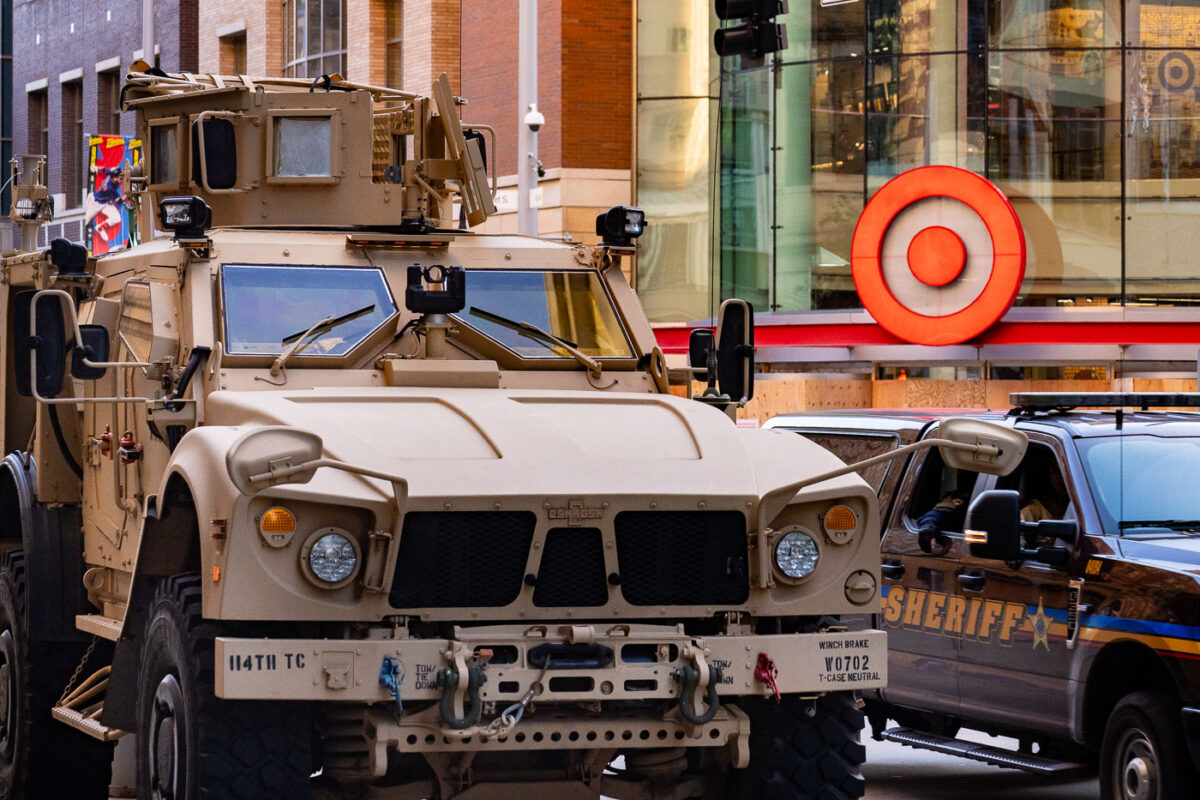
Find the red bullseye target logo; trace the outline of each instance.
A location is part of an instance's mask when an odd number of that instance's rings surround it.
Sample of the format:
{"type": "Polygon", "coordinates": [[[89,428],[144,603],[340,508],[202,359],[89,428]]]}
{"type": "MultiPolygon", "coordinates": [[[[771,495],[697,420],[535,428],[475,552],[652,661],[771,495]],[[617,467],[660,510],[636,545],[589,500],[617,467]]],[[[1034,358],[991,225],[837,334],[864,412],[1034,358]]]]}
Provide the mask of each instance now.
{"type": "Polygon", "coordinates": [[[1024,277],[1026,256],[1024,236],[1015,209],[999,189],[977,174],[954,167],[931,166],[911,170],[889,181],[867,204],[855,229],[851,252],[852,277],[864,306],[884,329],[906,341],[927,345],[957,344],[975,337],[996,322],[1012,304],[1024,277]]]}

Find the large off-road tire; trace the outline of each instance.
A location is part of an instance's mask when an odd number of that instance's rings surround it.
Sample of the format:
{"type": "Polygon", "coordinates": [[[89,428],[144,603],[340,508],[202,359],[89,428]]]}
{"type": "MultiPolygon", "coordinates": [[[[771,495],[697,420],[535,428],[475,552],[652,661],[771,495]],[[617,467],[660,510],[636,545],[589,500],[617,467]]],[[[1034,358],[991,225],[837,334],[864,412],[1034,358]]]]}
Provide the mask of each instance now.
{"type": "Polygon", "coordinates": [[[311,713],[306,704],[280,701],[227,701],[214,695],[214,625],[201,619],[201,583],[195,575],[180,575],[162,581],[148,616],[137,696],[137,765],[139,800],[264,800],[271,798],[302,800],[310,796],[311,752],[311,713]]]}
{"type": "Polygon", "coordinates": [[[1187,752],[1179,705],[1167,693],[1155,691],[1139,691],[1126,696],[1115,707],[1106,725],[1101,749],[1100,768],[1100,787],[1102,800],[1170,800],[1191,796],[1195,789],[1196,771],[1187,752]]]}
{"type": "Polygon", "coordinates": [[[87,648],[80,643],[30,642],[27,627],[27,584],[22,550],[11,550],[0,559],[0,800],[42,800],[46,798],[79,798],[83,800],[108,798],[113,745],[100,742],[53,719],[50,713],[87,648]]]}
{"type": "Polygon", "coordinates": [[[741,777],[737,797],[752,797],[770,800],[850,800],[863,797],[866,788],[860,769],[865,760],[865,748],[860,739],[866,720],[851,692],[825,694],[814,702],[788,696],[779,703],[756,700],[746,709],[751,717],[751,761],[741,777]]]}

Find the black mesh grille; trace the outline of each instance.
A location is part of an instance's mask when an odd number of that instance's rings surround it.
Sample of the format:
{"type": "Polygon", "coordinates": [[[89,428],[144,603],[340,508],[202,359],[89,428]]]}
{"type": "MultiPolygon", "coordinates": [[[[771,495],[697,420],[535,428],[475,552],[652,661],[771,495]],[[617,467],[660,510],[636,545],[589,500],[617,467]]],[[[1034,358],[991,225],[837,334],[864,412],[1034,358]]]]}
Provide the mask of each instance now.
{"type": "Polygon", "coordinates": [[[520,591],[536,521],[532,512],[413,512],[406,514],[392,589],[389,595],[391,606],[398,608],[454,607],[497,607],[514,603],[520,591]]]}
{"type": "Polygon", "coordinates": [[[748,599],[747,540],[744,514],[734,511],[665,511],[661,512],[622,512],[614,518],[621,590],[626,601],[633,605],[726,605],[743,603],[748,599]]]}
{"type": "Polygon", "coordinates": [[[533,597],[534,605],[540,607],[562,607],[569,606],[592,607],[605,605],[608,601],[608,589],[604,561],[602,535],[598,528],[556,528],[548,532],[533,597]]]}

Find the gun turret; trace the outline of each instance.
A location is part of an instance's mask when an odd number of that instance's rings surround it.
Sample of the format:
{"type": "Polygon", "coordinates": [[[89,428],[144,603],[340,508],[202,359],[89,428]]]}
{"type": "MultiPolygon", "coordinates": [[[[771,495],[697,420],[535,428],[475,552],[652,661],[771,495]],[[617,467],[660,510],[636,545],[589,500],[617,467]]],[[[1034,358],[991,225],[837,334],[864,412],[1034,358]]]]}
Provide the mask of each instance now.
{"type": "Polygon", "coordinates": [[[350,227],[393,228],[407,234],[458,229],[458,204],[469,226],[479,225],[494,211],[495,180],[487,176],[484,136],[463,129],[456,107],[464,101],[454,96],[445,73],[435,82],[432,97],[347,81],[334,74],[317,80],[161,73],[138,61],[129,74],[123,94],[123,108],[137,111],[139,130],[147,147],[147,178],[143,193],[151,200],[140,209],[148,224],[163,197],[196,195],[211,207],[214,227],[350,227]]]}

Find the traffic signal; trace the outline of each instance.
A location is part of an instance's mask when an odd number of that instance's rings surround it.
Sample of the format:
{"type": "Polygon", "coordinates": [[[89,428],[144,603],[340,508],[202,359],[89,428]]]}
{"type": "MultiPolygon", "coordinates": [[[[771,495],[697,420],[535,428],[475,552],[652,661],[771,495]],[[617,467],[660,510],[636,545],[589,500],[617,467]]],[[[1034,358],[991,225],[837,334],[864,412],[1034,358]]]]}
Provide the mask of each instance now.
{"type": "Polygon", "coordinates": [[[720,57],[741,55],[753,57],[760,57],[768,53],[787,49],[786,25],[775,22],[775,16],[788,12],[788,0],[715,0],[716,14],[720,20],[745,20],[742,24],[718,29],[714,36],[714,48],[720,57]]]}

